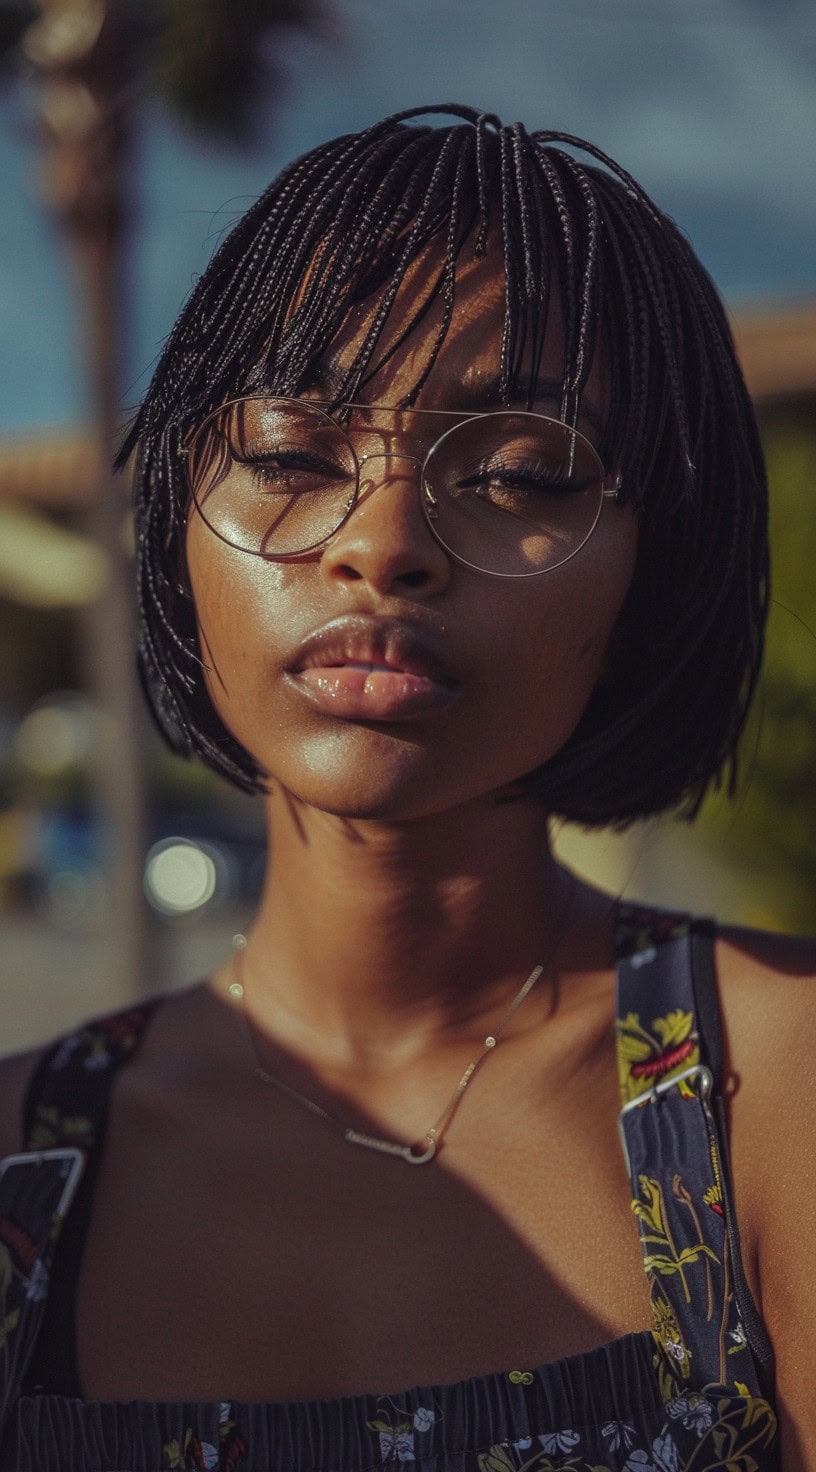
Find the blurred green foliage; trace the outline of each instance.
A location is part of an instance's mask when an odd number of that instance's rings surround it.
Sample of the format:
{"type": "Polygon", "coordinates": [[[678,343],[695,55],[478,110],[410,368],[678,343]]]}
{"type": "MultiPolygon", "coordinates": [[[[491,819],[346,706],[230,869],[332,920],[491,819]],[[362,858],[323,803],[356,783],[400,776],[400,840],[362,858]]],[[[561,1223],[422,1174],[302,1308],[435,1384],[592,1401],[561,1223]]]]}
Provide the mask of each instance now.
{"type": "Polygon", "coordinates": [[[716,796],[705,806],[700,821],[701,837],[721,851],[731,865],[744,870],[749,895],[754,896],[747,918],[754,923],[802,932],[816,932],[816,516],[816,419],[811,405],[802,405],[799,412],[768,414],[762,427],[771,492],[772,598],[764,668],[753,712],[741,745],[741,779],[735,804],[716,796]]]}

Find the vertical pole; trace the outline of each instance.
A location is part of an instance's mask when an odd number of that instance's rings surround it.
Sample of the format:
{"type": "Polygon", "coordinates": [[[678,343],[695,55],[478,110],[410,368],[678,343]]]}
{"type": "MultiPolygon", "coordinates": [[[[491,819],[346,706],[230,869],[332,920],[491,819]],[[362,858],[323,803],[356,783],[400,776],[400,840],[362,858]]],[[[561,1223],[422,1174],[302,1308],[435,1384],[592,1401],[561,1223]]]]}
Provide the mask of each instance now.
{"type": "Polygon", "coordinates": [[[95,812],[103,837],[103,871],[106,887],[103,960],[112,1008],[141,995],[148,984],[149,917],[141,882],[144,850],[145,792],[142,704],[135,673],[134,576],[126,545],[127,504],[123,485],[112,476],[111,465],[117,431],[123,327],[122,284],[127,222],[126,178],[128,155],[128,71],[134,45],[120,0],[40,0],[40,18],[26,36],[26,50],[37,69],[41,85],[41,112],[46,151],[45,192],[65,239],[77,282],[97,469],[86,529],[106,554],[110,575],[101,597],[85,611],[82,625],[87,684],[101,718],[94,774],[95,812]]]}

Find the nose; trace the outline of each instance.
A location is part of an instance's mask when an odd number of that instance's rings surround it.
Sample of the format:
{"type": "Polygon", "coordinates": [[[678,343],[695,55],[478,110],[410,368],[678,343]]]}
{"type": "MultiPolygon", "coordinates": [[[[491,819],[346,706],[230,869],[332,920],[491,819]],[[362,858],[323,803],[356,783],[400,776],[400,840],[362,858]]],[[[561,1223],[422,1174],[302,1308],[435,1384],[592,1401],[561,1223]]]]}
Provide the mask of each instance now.
{"type": "Polygon", "coordinates": [[[320,562],[323,575],[332,585],[365,582],[380,595],[418,592],[427,597],[437,595],[447,587],[451,572],[451,561],[428,527],[420,504],[421,461],[414,455],[384,451],[359,457],[360,491],[352,515],[327,543],[320,562]]]}

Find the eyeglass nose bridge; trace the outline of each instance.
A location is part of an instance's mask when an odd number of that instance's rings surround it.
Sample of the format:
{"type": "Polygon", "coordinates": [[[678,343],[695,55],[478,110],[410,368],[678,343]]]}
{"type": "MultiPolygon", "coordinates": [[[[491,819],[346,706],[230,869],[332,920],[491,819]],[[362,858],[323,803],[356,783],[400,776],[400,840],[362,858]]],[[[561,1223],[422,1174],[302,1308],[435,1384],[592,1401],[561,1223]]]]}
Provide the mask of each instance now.
{"type": "Polygon", "coordinates": [[[371,460],[380,459],[401,459],[411,461],[415,464],[421,467],[425,461],[417,456],[403,452],[391,451],[377,451],[357,456],[358,464],[361,468],[366,463],[371,460]]]}
{"type": "MultiPolygon", "coordinates": [[[[404,452],[392,451],[378,451],[357,456],[359,472],[369,460],[386,459],[399,459],[411,462],[419,468],[421,477],[428,456],[422,457],[404,452]]],[[[420,487],[420,493],[424,513],[428,519],[433,520],[438,518],[438,504],[436,498],[423,478],[421,478],[420,487]]]]}

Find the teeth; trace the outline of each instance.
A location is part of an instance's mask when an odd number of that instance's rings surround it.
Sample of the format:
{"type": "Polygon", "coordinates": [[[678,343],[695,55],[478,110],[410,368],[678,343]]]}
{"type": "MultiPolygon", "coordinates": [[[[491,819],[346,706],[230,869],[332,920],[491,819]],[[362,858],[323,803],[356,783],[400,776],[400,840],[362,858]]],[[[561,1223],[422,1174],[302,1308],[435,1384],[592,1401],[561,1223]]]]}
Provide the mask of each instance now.
{"type": "Polygon", "coordinates": [[[381,671],[384,672],[395,672],[394,667],[381,664],[347,661],[343,667],[362,670],[369,672],[381,671]]]}

